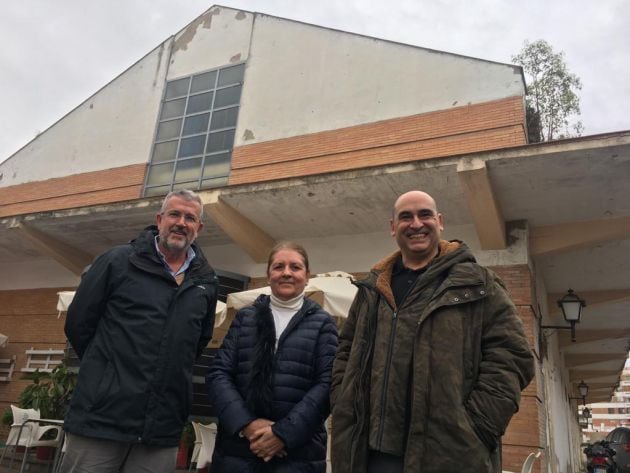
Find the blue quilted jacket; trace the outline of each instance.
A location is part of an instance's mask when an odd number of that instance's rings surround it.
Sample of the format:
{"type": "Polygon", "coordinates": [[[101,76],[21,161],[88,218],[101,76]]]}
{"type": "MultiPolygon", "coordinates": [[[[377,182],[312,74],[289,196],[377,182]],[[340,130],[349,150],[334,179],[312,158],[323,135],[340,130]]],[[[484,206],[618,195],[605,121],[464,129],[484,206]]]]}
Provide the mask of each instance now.
{"type": "Polygon", "coordinates": [[[275,350],[275,328],[269,304],[270,296],[260,296],[253,305],[239,311],[226,336],[207,377],[210,398],[219,419],[219,427],[213,460],[213,473],[230,472],[325,472],[326,434],[324,422],[329,413],[329,393],[332,366],[337,346],[337,331],[333,319],[314,301],[306,299],[301,309],[294,316],[281,336],[275,350]],[[273,431],[284,442],[288,456],[284,458],[275,458],[266,464],[249,451],[249,442],[238,433],[252,421],[261,417],[274,421],[273,431]]]}

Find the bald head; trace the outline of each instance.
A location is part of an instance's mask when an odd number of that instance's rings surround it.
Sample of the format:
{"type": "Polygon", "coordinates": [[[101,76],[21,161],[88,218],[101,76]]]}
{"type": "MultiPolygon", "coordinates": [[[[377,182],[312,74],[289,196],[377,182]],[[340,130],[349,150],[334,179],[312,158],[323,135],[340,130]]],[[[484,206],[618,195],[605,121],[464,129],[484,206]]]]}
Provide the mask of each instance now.
{"type": "Polygon", "coordinates": [[[437,207],[435,201],[432,196],[425,192],[416,190],[414,190],[405,193],[399,196],[396,200],[392,209],[392,219],[396,217],[397,209],[399,209],[402,202],[418,199],[431,204],[431,208],[437,215],[437,207]]]}
{"type": "Polygon", "coordinates": [[[408,268],[418,269],[427,265],[438,253],[438,248],[443,225],[442,216],[437,210],[435,200],[427,193],[420,191],[410,191],[399,196],[394,205],[392,217],[390,221],[391,236],[395,238],[401,251],[403,262],[408,268]]]}

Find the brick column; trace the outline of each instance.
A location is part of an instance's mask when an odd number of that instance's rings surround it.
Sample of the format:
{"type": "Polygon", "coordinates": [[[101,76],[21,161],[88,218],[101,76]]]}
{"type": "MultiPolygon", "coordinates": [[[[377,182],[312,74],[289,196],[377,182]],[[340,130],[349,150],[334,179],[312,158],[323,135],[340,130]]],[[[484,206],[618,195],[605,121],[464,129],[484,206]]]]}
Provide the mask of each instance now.
{"type": "Polygon", "coordinates": [[[535,377],[527,388],[522,392],[519,412],[514,415],[502,440],[503,446],[503,470],[520,471],[523,463],[529,453],[542,451],[543,455],[535,462],[533,472],[538,473],[546,470],[544,454],[545,436],[545,413],[542,403],[543,398],[542,387],[539,382],[541,374],[536,337],[537,320],[532,307],[535,303],[534,288],[534,279],[529,267],[525,263],[516,265],[498,266],[490,268],[499,275],[506,285],[521,317],[530,346],[536,357],[536,372],[535,377]]]}

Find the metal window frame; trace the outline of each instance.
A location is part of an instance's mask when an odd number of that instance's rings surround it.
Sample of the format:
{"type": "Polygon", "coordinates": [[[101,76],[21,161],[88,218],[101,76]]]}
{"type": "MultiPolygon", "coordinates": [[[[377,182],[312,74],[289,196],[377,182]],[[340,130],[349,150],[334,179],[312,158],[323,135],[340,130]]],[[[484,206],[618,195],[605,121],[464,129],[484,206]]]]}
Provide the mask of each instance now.
{"type": "Polygon", "coordinates": [[[245,61],[240,62],[202,71],[186,76],[179,77],[166,81],[156,121],[150,155],[143,185],[143,197],[151,189],[168,187],[169,192],[178,184],[189,183],[193,185],[192,189],[201,189],[205,182],[216,180],[221,184],[230,175],[231,167],[225,175],[204,176],[203,172],[206,162],[206,158],[226,153],[232,154],[234,147],[234,141],[229,149],[211,152],[206,151],[210,134],[225,131],[236,130],[241,104],[242,88],[245,81],[245,67],[241,81],[224,85],[218,86],[221,71],[241,65],[245,66],[245,61]],[[174,181],[178,162],[193,159],[201,158],[199,172],[197,178],[179,183],[174,181]],[[209,113],[207,129],[203,132],[183,136],[184,125],[187,117],[199,115],[209,113]],[[205,136],[202,153],[180,158],[179,155],[183,138],[190,138],[197,136],[205,136]],[[236,109],[237,113],[236,122],[233,126],[219,128],[211,130],[213,113],[228,109],[236,109]],[[241,94],[237,103],[215,108],[216,92],[241,85],[241,94]],[[212,92],[212,101],[210,105],[210,109],[189,114],[186,113],[190,98],[207,92],[212,92]],[[151,171],[155,165],[172,164],[172,169],[169,181],[161,184],[149,185],[148,182],[151,171]],[[156,145],[176,140],[177,142],[174,158],[153,163],[153,159],[156,145]],[[157,135],[160,124],[168,121],[181,119],[180,129],[177,137],[168,139],[158,140],[157,135]],[[191,92],[194,78],[213,71],[217,72],[214,78],[213,88],[191,92]],[[162,119],[161,115],[165,103],[185,99],[183,114],[162,119]],[[186,95],[166,98],[168,84],[183,79],[188,79],[188,87],[186,95]]]}

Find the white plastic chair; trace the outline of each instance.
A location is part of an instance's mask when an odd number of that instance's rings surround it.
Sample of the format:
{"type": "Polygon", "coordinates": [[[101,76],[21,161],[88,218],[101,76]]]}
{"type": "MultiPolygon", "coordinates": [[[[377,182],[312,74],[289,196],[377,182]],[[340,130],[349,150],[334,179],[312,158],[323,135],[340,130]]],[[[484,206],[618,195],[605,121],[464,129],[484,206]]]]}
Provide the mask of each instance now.
{"type": "MultiPolygon", "coordinates": [[[[530,453],[524,462],[521,469],[521,473],[531,473],[533,469],[533,465],[536,459],[537,459],[541,456],[541,452],[540,451],[536,453],[530,453]]],[[[502,473],[514,473],[508,470],[502,470],[502,473]]]]}
{"type": "Polygon", "coordinates": [[[211,463],[213,452],[214,450],[217,432],[217,426],[215,422],[207,425],[201,424],[197,424],[197,430],[195,430],[196,436],[198,432],[201,443],[196,461],[196,469],[201,469],[211,463]]]}
{"type": "Polygon", "coordinates": [[[198,463],[199,454],[201,447],[201,435],[199,427],[200,423],[192,421],[191,423],[194,431],[195,437],[193,451],[191,457],[189,469],[189,473],[192,469],[193,463],[198,463]]]}
{"type": "Polygon", "coordinates": [[[536,453],[530,453],[524,462],[522,467],[521,469],[521,473],[531,473],[533,468],[533,465],[536,459],[537,459],[541,456],[541,452],[540,451],[536,453]]]}
{"type": "MultiPolygon", "coordinates": [[[[62,439],[62,427],[59,425],[48,425],[40,426],[38,421],[52,422],[41,418],[39,410],[31,409],[22,409],[15,406],[11,405],[13,416],[13,424],[11,425],[5,448],[0,460],[0,464],[11,445],[15,453],[17,445],[25,448],[20,471],[20,473],[24,471],[25,466],[28,453],[28,449],[41,446],[59,447],[62,439]],[[54,432],[54,438],[50,439],[42,439],[49,432],[54,432]]],[[[12,456],[9,469],[11,469],[13,462],[12,456]]]]}

